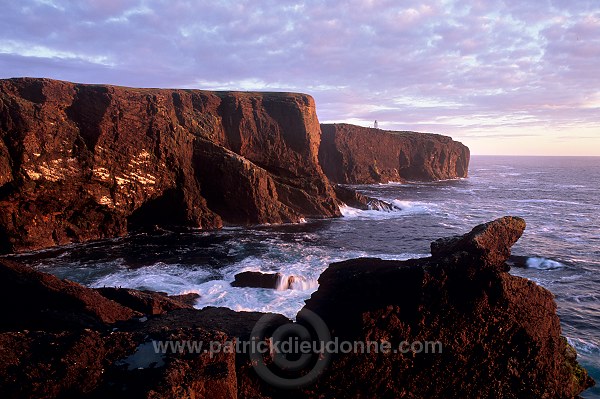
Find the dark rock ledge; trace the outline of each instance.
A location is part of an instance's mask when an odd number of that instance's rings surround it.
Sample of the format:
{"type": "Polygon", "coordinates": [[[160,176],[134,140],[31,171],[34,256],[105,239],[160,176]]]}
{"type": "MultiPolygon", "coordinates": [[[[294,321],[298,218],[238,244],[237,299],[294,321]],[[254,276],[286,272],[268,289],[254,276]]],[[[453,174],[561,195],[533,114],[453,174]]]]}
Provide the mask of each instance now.
{"type": "Polygon", "coordinates": [[[361,194],[352,188],[339,185],[334,185],[334,190],[338,199],[348,206],[364,210],[375,210],[389,212],[402,210],[401,208],[389,202],[361,194]]]}
{"type": "MultiPolygon", "coordinates": [[[[183,353],[155,354],[151,340],[195,340],[225,342],[234,338],[247,339],[256,323],[264,317],[262,313],[236,312],[221,308],[193,309],[186,298],[175,298],[156,293],[114,289],[89,289],[0,258],[0,305],[4,316],[0,325],[0,398],[118,398],[377,398],[459,398],[482,397],[522,398],[573,398],[594,383],[577,363],[575,351],[563,339],[552,293],[530,281],[507,273],[506,258],[526,226],[521,218],[507,217],[479,226],[463,236],[438,240],[432,244],[432,257],[403,261],[360,258],[333,264],[320,276],[320,287],[305,305],[322,318],[334,338],[356,341],[438,341],[443,345],[443,353],[336,354],[330,365],[313,384],[299,390],[281,391],[260,380],[245,355],[232,353],[183,353]]],[[[274,327],[290,322],[282,315],[271,315],[269,324],[274,327]]]]}

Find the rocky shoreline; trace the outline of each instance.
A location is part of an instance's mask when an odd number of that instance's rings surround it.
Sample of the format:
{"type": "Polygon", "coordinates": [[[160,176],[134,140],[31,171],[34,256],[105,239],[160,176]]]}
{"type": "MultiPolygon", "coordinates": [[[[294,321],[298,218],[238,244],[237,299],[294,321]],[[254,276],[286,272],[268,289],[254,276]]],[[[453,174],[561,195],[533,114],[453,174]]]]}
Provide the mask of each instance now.
{"type": "MultiPolygon", "coordinates": [[[[74,397],[182,398],[187,397],[234,398],[410,397],[419,398],[439,397],[572,398],[594,383],[577,363],[575,352],[562,336],[553,295],[535,283],[508,273],[510,248],[522,234],[526,223],[517,217],[506,217],[476,227],[466,235],[434,241],[431,257],[393,262],[374,258],[354,259],[330,265],[319,279],[320,286],[304,307],[314,313],[326,326],[333,340],[389,342],[393,346],[401,341],[442,343],[443,353],[332,353],[329,364],[310,384],[290,391],[275,387],[259,376],[247,353],[226,352],[210,353],[172,352],[156,353],[151,342],[183,341],[222,342],[248,340],[258,324],[270,330],[283,326],[297,326],[283,316],[233,311],[222,308],[193,309],[189,297],[168,297],[163,294],[116,288],[90,289],[6,260],[0,260],[0,305],[5,314],[0,329],[0,395],[4,398],[39,397],[51,398],[74,397]]],[[[296,377],[283,373],[288,382],[296,377]]]]}

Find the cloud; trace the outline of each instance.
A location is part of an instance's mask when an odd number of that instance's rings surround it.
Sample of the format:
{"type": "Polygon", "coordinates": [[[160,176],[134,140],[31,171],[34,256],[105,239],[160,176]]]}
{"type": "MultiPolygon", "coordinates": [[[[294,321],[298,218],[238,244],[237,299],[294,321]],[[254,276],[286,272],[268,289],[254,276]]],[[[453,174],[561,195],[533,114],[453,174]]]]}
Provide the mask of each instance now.
{"type": "Polygon", "coordinates": [[[524,135],[569,127],[577,138],[577,129],[589,129],[597,125],[600,102],[600,78],[596,68],[600,53],[600,7],[595,0],[531,0],[473,1],[443,0],[423,1],[363,0],[266,1],[232,0],[191,1],[99,0],[80,2],[53,0],[25,0],[5,3],[0,20],[0,77],[39,76],[75,81],[153,87],[182,87],[211,89],[282,90],[309,92],[317,99],[319,118],[324,121],[358,121],[366,125],[377,119],[385,126],[416,130],[427,129],[451,133],[466,140],[490,130],[490,147],[503,127],[509,136],[520,129],[524,135]]]}

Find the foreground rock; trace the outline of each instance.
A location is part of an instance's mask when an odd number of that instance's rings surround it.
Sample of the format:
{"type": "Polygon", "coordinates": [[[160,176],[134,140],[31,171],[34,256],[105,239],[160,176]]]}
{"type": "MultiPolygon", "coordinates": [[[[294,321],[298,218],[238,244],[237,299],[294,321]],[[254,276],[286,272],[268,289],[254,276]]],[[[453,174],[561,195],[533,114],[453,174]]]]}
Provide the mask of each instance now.
{"type": "Polygon", "coordinates": [[[194,293],[175,296],[168,296],[167,294],[148,291],[142,291],[131,289],[108,287],[96,289],[101,295],[116,302],[143,314],[155,315],[162,314],[178,309],[193,309],[195,302],[200,296],[194,293]]]}
{"type": "Polygon", "coordinates": [[[67,280],[61,280],[49,274],[37,272],[30,268],[11,261],[2,260],[0,270],[0,303],[4,317],[0,323],[0,331],[8,331],[28,329],[33,330],[58,331],[81,328],[99,328],[105,325],[132,318],[141,314],[128,307],[106,298],[96,291],[67,280]]]}
{"type": "MultiPolygon", "coordinates": [[[[264,314],[249,312],[236,312],[222,308],[192,309],[183,302],[186,298],[174,298],[158,293],[106,288],[95,290],[4,260],[0,260],[0,308],[5,316],[0,325],[0,398],[180,398],[189,397],[238,398],[238,391],[260,389],[260,383],[248,377],[238,382],[238,370],[250,370],[249,365],[236,357],[235,352],[219,351],[208,353],[209,343],[226,345],[239,337],[248,337],[252,328],[264,314]],[[168,342],[205,342],[206,346],[194,353],[169,348],[168,342]],[[159,342],[167,344],[164,351],[156,351],[154,345],[159,342]]],[[[287,318],[274,314],[270,321],[275,326],[290,322],[287,318]]]]}
{"type": "Polygon", "coordinates": [[[270,331],[291,322],[281,315],[241,312],[220,308],[192,309],[176,299],[157,293],[112,289],[93,290],[0,259],[0,308],[4,315],[0,341],[0,397],[139,398],[373,398],[377,397],[446,398],[495,397],[510,398],[572,398],[594,383],[576,362],[576,353],[562,336],[552,294],[529,280],[508,274],[505,262],[515,241],[522,235],[526,223],[520,218],[506,217],[477,227],[468,234],[432,242],[432,257],[402,261],[362,258],[333,264],[319,277],[320,286],[304,307],[315,312],[325,322],[333,339],[362,342],[389,342],[392,348],[400,348],[400,342],[439,343],[441,350],[426,353],[418,351],[336,354],[322,374],[309,385],[292,391],[278,389],[258,377],[246,353],[231,351],[206,352],[190,346],[200,342],[225,345],[229,342],[246,342],[258,324],[270,331]],[[175,350],[168,342],[189,345],[175,350]],[[21,315],[13,304],[24,302],[21,315]]]}
{"type": "Polygon", "coordinates": [[[16,252],[93,239],[119,236],[136,227],[175,225],[217,229],[224,223],[244,224],[297,222],[306,217],[325,217],[340,216],[334,194],[318,162],[320,130],[313,99],[308,95],[288,93],[211,92],[195,90],[138,89],[100,85],[83,85],[45,79],[0,79],[0,252],[16,252]]]}
{"type": "Polygon", "coordinates": [[[467,177],[470,153],[468,147],[445,136],[411,132],[386,131],[345,124],[321,124],[322,139],[319,151],[319,160],[325,174],[333,183],[350,184],[383,183],[391,181],[422,180],[427,181],[467,177]]]}
{"type": "Polygon", "coordinates": [[[506,217],[477,227],[463,236],[439,240],[432,244],[432,258],[403,261],[389,261],[378,259],[355,259],[331,265],[321,276],[319,289],[307,302],[306,307],[319,314],[331,330],[334,337],[351,341],[388,341],[396,348],[401,341],[440,342],[443,353],[348,354],[338,357],[314,390],[328,397],[338,397],[350,391],[356,397],[402,397],[429,398],[433,397],[572,398],[594,383],[571,355],[574,351],[562,336],[553,296],[549,291],[528,280],[508,274],[505,262],[510,254],[510,247],[520,238],[526,223],[520,218],[506,217]]]}
{"type": "Polygon", "coordinates": [[[431,251],[433,258],[443,260],[453,257],[460,256],[460,262],[455,262],[457,267],[464,271],[469,271],[464,265],[477,265],[477,271],[488,270],[500,272],[509,270],[506,263],[511,254],[511,247],[518,241],[526,227],[525,221],[517,217],[505,217],[494,221],[477,226],[470,232],[464,235],[438,239],[431,243],[431,251]]]}

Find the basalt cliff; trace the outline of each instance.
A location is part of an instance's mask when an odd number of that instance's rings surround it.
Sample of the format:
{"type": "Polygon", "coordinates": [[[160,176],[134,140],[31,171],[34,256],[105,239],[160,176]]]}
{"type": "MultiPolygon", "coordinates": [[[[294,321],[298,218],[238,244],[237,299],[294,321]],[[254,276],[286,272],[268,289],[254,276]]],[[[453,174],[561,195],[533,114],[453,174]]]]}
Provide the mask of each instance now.
{"type": "MultiPolygon", "coordinates": [[[[509,274],[506,262],[512,245],[522,234],[526,223],[517,217],[505,217],[476,227],[466,235],[437,240],[432,245],[432,257],[402,261],[369,258],[349,260],[331,265],[321,274],[319,287],[293,323],[282,315],[238,312],[222,308],[194,309],[186,298],[125,289],[90,289],[0,258],[0,308],[4,315],[0,324],[0,397],[5,398],[264,398],[545,398],[552,399],[573,398],[594,383],[576,360],[576,353],[562,336],[553,295],[535,283],[509,274]],[[239,350],[197,351],[187,344],[176,350],[160,350],[159,343],[203,343],[217,346],[232,342],[247,342],[259,325],[261,330],[273,332],[271,343],[278,330],[299,333],[303,340],[323,339],[322,329],[327,330],[328,342],[388,342],[391,348],[402,348],[401,342],[437,342],[440,348],[435,351],[346,351],[315,353],[314,362],[303,362],[300,367],[286,368],[286,360],[272,360],[267,350],[258,360],[239,350]],[[328,362],[302,386],[277,387],[277,380],[258,372],[257,365],[262,362],[282,381],[290,384],[311,372],[324,357],[328,362]],[[303,319],[301,315],[309,309],[315,316],[303,319]]],[[[292,365],[300,359],[293,350],[287,362],[292,365]]]]}
{"type": "Polygon", "coordinates": [[[331,183],[365,183],[409,179],[429,180],[467,176],[468,149],[444,136],[414,133],[392,133],[346,125],[319,125],[313,100],[309,95],[288,93],[214,92],[195,90],[139,89],[102,85],[86,85],[46,79],[19,78],[0,80],[0,253],[18,252],[95,239],[119,236],[139,227],[174,225],[212,229],[227,224],[240,225],[297,222],[303,219],[340,216],[338,198],[331,183]]]}
{"type": "Polygon", "coordinates": [[[386,183],[390,181],[401,182],[409,180],[416,181],[429,181],[467,177],[470,154],[468,147],[446,136],[424,133],[388,131],[345,124],[321,124],[322,140],[319,152],[319,160],[325,174],[333,183],[349,184],[386,183]]]}
{"type": "Polygon", "coordinates": [[[45,79],[22,79],[0,80],[0,244],[4,251],[20,251],[125,234],[132,226],[169,224],[218,229],[223,223],[246,224],[296,222],[305,217],[329,217],[340,215],[334,194],[318,162],[320,130],[313,99],[308,95],[284,93],[211,92],[194,90],[137,89],[102,85],[83,85],[45,79]]]}

